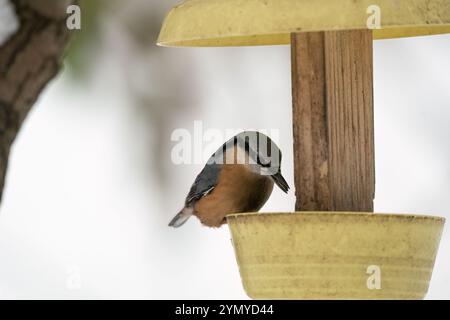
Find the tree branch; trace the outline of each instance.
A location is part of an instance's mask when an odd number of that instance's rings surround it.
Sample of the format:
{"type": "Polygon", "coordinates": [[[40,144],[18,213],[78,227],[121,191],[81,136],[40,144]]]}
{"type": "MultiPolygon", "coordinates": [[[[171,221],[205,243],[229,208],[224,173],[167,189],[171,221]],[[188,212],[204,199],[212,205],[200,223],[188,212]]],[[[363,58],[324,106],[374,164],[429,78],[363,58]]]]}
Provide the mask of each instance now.
{"type": "Polygon", "coordinates": [[[10,148],[25,118],[41,92],[46,85],[58,72],[62,56],[69,39],[70,31],[66,26],[65,8],[60,5],[63,1],[55,0],[15,0],[13,2],[20,21],[20,28],[7,42],[0,47],[0,200],[2,196],[10,148]],[[45,9],[37,4],[45,5],[45,9]]]}

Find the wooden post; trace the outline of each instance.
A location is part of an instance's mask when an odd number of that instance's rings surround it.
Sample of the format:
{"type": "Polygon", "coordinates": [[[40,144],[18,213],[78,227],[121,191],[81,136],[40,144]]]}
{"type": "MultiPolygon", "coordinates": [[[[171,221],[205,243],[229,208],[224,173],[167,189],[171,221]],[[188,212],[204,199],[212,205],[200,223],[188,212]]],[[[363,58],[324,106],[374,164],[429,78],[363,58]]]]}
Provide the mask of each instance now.
{"type": "Polygon", "coordinates": [[[294,159],[296,198],[296,211],[354,211],[373,212],[373,202],[375,189],[373,90],[373,55],[372,32],[368,30],[352,30],[305,33],[297,33],[292,35],[293,128],[294,136],[294,159]]]}

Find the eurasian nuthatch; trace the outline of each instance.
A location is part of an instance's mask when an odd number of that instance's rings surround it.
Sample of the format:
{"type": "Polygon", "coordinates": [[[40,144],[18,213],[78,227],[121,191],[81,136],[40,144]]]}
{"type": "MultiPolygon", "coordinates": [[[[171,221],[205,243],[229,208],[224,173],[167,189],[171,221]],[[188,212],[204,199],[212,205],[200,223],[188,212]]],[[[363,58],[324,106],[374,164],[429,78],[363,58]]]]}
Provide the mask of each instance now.
{"type": "Polygon", "coordinates": [[[219,227],[226,222],[226,215],[233,213],[250,212],[259,211],[271,195],[275,182],[285,193],[290,189],[281,172],[281,152],[274,142],[264,134],[253,131],[245,131],[233,137],[213,154],[204,168],[197,177],[186,198],[184,208],[174,217],[169,226],[180,227],[193,215],[197,216],[204,225],[211,227],[219,227]]]}

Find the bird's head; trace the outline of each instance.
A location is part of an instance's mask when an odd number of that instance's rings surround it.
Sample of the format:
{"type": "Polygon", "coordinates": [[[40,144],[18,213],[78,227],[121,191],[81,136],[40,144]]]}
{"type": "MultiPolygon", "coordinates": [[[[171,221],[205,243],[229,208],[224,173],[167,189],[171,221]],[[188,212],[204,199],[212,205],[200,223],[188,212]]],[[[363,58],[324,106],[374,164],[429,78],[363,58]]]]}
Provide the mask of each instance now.
{"type": "Polygon", "coordinates": [[[261,175],[268,176],[285,192],[287,193],[289,189],[289,186],[281,173],[281,167],[282,153],[276,144],[269,137],[262,133],[255,131],[244,131],[234,137],[234,142],[238,150],[243,150],[248,156],[245,158],[253,171],[261,175]]]}

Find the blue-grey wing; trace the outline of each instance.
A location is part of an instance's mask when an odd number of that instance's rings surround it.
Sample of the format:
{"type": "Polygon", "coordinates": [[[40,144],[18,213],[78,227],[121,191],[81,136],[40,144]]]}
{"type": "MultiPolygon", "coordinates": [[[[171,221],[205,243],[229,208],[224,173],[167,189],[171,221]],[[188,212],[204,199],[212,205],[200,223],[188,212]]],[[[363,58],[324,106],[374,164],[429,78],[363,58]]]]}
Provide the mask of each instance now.
{"type": "Polygon", "coordinates": [[[186,198],[185,205],[188,206],[194,202],[205,196],[212,191],[217,184],[222,165],[218,164],[210,164],[208,163],[203,169],[197,177],[189,192],[188,196],[186,198]]]}

